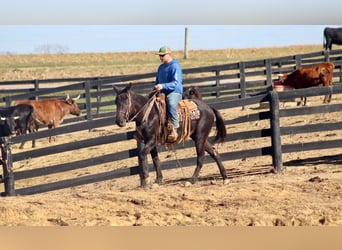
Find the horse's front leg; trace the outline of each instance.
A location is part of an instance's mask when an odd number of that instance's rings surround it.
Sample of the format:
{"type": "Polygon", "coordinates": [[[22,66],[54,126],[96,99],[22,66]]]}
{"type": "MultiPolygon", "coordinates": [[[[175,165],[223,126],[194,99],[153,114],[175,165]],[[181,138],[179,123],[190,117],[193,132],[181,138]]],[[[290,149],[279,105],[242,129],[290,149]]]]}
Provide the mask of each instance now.
{"type": "Polygon", "coordinates": [[[156,181],[154,181],[158,184],[161,184],[163,180],[162,172],[161,171],[160,162],[158,154],[157,147],[153,147],[151,151],[151,155],[153,162],[154,167],[156,172],[156,181]]]}
{"type": "Polygon", "coordinates": [[[148,166],[147,159],[147,154],[145,150],[145,145],[143,142],[139,142],[137,143],[138,155],[139,173],[141,186],[143,188],[149,188],[151,184],[149,176],[148,166]]]}
{"type": "Polygon", "coordinates": [[[138,142],[138,158],[140,170],[140,173],[141,187],[145,188],[149,188],[151,186],[151,182],[149,176],[147,157],[148,153],[152,153],[151,154],[153,161],[157,174],[157,181],[158,179],[162,179],[160,167],[159,160],[156,147],[156,141],[152,139],[153,140],[149,139],[145,144],[141,142],[138,142]]]}

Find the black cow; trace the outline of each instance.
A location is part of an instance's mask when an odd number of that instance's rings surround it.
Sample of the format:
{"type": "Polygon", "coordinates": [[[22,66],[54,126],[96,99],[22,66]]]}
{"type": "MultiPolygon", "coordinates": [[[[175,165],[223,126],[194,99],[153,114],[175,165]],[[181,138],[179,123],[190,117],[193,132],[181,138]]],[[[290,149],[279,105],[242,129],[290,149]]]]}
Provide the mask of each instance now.
{"type": "Polygon", "coordinates": [[[4,136],[8,136],[13,134],[17,132],[19,134],[25,134],[29,129],[29,125],[32,120],[33,108],[31,105],[25,104],[19,104],[21,105],[7,107],[3,108],[4,107],[0,108],[0,137],[4,136]]]}
{"type": "Polygon", "coordinates": [[[16,116],[14,117],[9,113],[0,111],[0,137],[8,136],[14,134],[16,131],[16,120],[20,117],[16,116]]]}
{"type": "Polygon", "coordinates": [[[11,135],[15,133],[16,131],[16,123],[15,119],[17,118],[10,116],[2,116],[1,114],[0,119],[0,137],[3,137],[11,135]]]}
{"type": "Polygon", "coordinates": [[[331,50],[332,48],[332,44],[342,45],[342,28],[330,28],[326,27],[323,32],[324,36],[323,46],[325,50],[331,50]]]}

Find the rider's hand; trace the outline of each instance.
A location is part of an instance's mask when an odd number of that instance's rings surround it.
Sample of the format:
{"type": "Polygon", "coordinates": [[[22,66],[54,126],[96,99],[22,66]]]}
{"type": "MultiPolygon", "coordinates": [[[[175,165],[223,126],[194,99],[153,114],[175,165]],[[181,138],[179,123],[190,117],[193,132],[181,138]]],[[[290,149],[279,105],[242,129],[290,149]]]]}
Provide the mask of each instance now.
{"type": "Polygon", "coordinates": [[[162,90],[163,87],[162,84],[157,84],[153,87],[155,88],[153,89],[158,91],[162,90]]]}

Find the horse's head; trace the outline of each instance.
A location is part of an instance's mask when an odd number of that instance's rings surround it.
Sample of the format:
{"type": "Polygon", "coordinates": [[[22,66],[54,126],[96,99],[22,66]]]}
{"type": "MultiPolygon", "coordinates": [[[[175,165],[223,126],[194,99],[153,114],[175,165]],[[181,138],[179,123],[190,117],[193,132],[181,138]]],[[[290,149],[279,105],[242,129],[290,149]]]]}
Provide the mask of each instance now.
{"type": "Polygon", "coordinates": [[[188,88],[184,93],[184,98],[189,99],[195,99],[202,100],[202,96],[200,92],[198,87],[194,87],[192,86],[188,88]]]}
{"type": "Polygon", "coordinates": [[[123,127],[127,124],[125,123],[128,122],[131,110],[132,103],[131,97],[131,93],[130,89],[132,85],[131,82],[129,85],[122,89],[115,86],[113,88],[117,95],[116,98],[115,102],[116,106],[116,124],[121,127],[123,127]]]}

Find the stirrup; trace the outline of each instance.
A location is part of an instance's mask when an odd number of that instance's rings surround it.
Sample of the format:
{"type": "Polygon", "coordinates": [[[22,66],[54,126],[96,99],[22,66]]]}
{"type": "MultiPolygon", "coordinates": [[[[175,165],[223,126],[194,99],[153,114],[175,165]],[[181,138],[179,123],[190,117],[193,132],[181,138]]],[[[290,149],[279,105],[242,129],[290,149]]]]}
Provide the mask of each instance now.
{"type": "Polygon", "coordinates": [[[168,136],[167,141],[169,142],[173,142],[177,141],[178,137],[177,129],[175,129],[173,128],[171,132],[168,136]]]}

